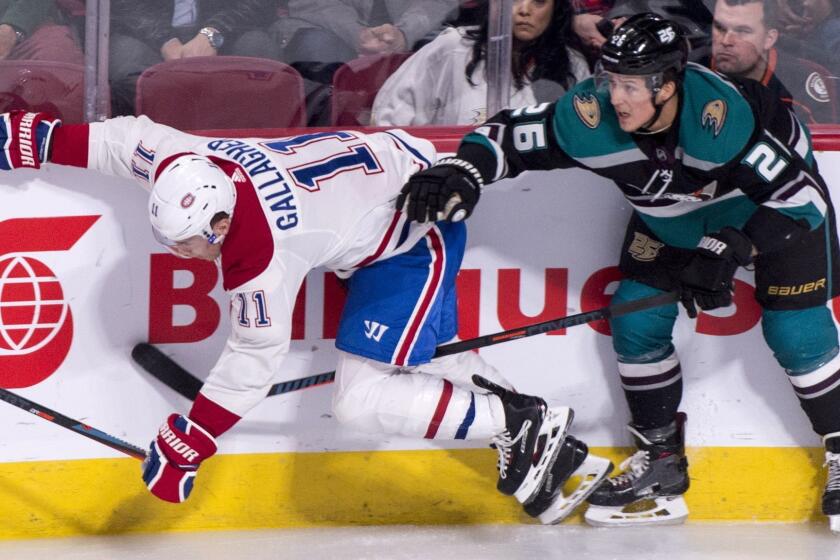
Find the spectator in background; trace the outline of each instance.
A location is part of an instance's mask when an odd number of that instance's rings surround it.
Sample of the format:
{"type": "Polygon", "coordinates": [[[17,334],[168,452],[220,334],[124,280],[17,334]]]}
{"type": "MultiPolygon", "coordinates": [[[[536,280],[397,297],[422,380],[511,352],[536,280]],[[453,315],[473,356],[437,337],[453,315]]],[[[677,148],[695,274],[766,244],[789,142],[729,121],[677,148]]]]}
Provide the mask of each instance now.
{"type": "Polygon", "coordinates": [[[793,107],[798,117],[805,123],[827,123],[836,122],[836,99],[832,97],[833,89],[829,90],[825,70],[814,63],[791,57],[774,48],[780,34],[776,21],[774,0],[717,0],[714,11],[711,68],[729,76],[757,80],[775,92],[784,102],[793,107]]]}
{"type": "Polygon", "coordinates": [[[840,72],[840,6],[840,0],[776,0],[778,22],[779,28],[783,35],[780,39],[780,43],[785,50],[795,53],[799,56],[819,62],[833,72],[835,80],[840,72]]]}
{"type": "Polygon", "coordinates": [[[614,28],[619,26],[629,17],[638,13],[649,12],[659,15],[681,25],[692,47],[688,60],[697,61],[709,58],[711,42],[710,33],[712,17],[711,13],[702,0],[577,0],[573,28],[584,46],[584,53],[592,64],[600,55],[600,49],[614,28]]]}
{"type": "Polygon", "coordinates": [[[279,49],[266,28],[276,19],[277,0],[237,0],[233,2],[222,0],[111,0],[110,74],[112,95],[112,115],[134,114],[134,99],[137,79],[146,68],[163,61],[202,56],[231,55],[279,59],[279,49]]]}
{"type": "MultiPolygon", "coordinates": [[[[612,30],[614,23],[605,17],[614,4],[615,0],[573,0],[572,4],[574,12],[572,23],[572,28],[580,43],[584,54],[588,60],[593,61],[597,59],[601,47],[612,30]]],[[[615,22],[616,28],[621,22],[615,22]]]]}
{"type": "Polygon", "coordinates": [[[77,64],[83,64],[84,56],[78,42],[71,29],[65,23],[63,17],[54,0],[0,0],[0,59],[15,60],[38,60],[53,61],[77,64]]]}
{"type": "Polygon", "coordinates": [[[457,5],[456,0],[288,0],[289,17],[278,20],[274,27],[277,40],[284,49],[284,57],[307,79],[322,83],[329,83],[336,68],[341,63],[361,55],[407,52],[427,34],[439,30],[444,19],[457,5]]]}
{"type": "MultiPolygon", "coordinates": [[[[486,68],[488,25],[486,15],[481,26],[473,27],[449,28],[407,60],[385,83],[378,93],[373,106],[372,124],[389,126],[446,125],[474,125],[485,121],[487,91],[486,68]]],[[[572,12],[568,0],[515,0],[513,6],[512,88],[510,107],[533,105],[538,102],[554,100],[578,81],[590,76],[588,65],[580,52],[569,46],[574,40],[571,25],[572,12]]]]}

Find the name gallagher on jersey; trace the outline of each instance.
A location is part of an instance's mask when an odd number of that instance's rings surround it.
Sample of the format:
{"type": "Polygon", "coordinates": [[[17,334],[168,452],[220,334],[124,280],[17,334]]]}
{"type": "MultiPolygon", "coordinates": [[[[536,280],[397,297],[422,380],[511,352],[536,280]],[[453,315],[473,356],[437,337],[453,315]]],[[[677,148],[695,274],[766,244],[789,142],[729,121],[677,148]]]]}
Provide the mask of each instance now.
{"type": "Polygon", "coordinates": [[[276,226],[282,230],[288,230],[298,225],[297,205],[294,194],[282,174],[271,161],[268,155],[242,141],[233,139],[222,139],[212,141],[207,144],[210,149],[216,152],[222,152],[229,158],[241,165],[251,178],[255,186],[269,206],[272,211],[280,214],[275,221],[276,226]],[[270,174],[258,180],[256,178],[267,173],[270,174]]]}

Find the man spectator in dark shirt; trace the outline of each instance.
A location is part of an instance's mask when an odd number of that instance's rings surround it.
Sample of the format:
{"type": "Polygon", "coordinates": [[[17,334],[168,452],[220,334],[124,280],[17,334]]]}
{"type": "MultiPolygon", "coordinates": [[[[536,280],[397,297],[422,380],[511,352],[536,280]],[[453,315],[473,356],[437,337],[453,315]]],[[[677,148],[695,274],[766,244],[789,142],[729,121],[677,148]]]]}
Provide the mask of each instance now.
{"type": "Polygon", "coordinates": [[[717,0],[714,12],[711,68],[729,76],[753,79],[776,91],[779,97],[794,108],[797,115],[804,123],[836,123],[836,101],[833,86],[828,80],[825,69],[813,62],[792,57],[775,48],[779,35],[773,0],[717,0]]]}
{"type": "Polygon", "coordinates": [[[162,61],[201,56],[232,55],[279,59],[279,48],[265,30],[277,17],[277,0],[238,0],[234,2],[222,0],[111,0],[111,28],[110,71],[113,115],[133,114],[137,78],[146,68],[162,61]]]}

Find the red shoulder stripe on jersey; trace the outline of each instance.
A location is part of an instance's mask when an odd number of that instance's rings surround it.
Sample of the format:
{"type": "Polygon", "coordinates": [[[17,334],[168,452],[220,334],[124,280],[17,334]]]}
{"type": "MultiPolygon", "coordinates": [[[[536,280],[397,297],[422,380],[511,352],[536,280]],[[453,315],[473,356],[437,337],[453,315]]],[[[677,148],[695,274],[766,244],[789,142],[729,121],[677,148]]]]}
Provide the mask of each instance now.
{"type": "Polygon", "coordinates": [[[50,162],[57,164],[74,166],[79,167],[88,167],[89,159],[89,125],[83,124],[81,125],[63,125],[55,130],[53,134],[50,162]]]}
{"type": "Polygon", "coordinates": [[[224,159],[209,156],[229,177],[233,177],[237,169],[241,170],[239,175],[242,179],[234,181],[237,197],[230,229],[222,244],[222,269],[224,289],[229,291],[241,286],[261,274],[268,268],[274,253],[274,241],[271,229],[250,178],[238,164],[224,159]]]}

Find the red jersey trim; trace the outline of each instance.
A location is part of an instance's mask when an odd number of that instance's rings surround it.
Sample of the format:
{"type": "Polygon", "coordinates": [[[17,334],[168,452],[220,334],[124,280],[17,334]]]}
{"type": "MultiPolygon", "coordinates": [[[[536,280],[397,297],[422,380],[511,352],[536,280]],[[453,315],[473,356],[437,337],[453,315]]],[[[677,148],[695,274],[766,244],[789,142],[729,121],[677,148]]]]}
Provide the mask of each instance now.
{"type": "Polygon", "coordinates": [[[235,162],[211,156],[207,156],[231,178],[236,174],[240,181],[233,181],[237,194],[230,230],[223,241],[221,250],[223,285],[226,291],[233,290],[255,278],[268,268],[274,253],[274,239],[253,184],[243,169],[235,162]]]}
{"type": "Polygon", "coordinates": [[[51,151],[49,158],[49,162],[61,165],[67,165],[86,168],[89,163],[89,125],[85,124],[81,125],[63,125],[54,130],[51,151]]]}
{"type": "Polygon", "coordinates": [[[189,414],[189,418],[206,430],[214,437],[218,437],[222,434],[227,431],[241,419],[241,417],[221,406],[208,398],[199,392],[196,398],[189,414]]]}
{"type": "Polygon", "coordinates": [[[387,230],[375,252],[365,258],[352,268],[356,269],[366,266],[378,259],[387,248],[394,234],[395,230],[400,221],[402,214],[400,211],[396,211],[387,230]]]}

